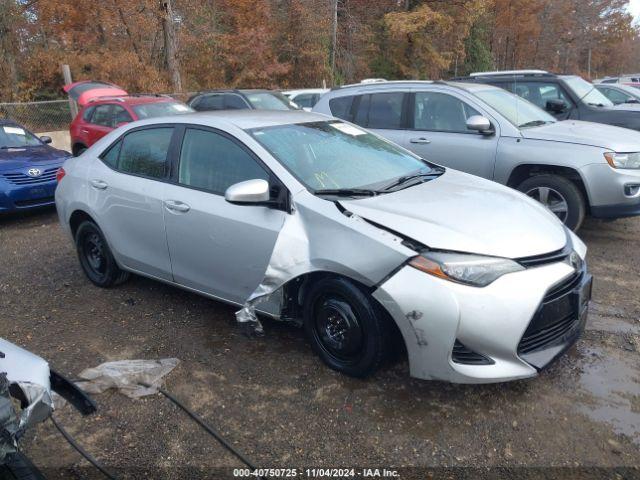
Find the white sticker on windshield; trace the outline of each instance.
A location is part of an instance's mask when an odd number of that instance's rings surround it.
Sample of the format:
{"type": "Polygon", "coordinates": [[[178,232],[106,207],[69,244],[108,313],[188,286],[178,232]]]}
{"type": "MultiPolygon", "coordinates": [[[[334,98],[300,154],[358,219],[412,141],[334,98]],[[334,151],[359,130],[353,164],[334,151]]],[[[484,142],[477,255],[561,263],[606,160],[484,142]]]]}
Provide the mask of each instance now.
{"type": "Polygon", "coordinates": [[[3,125],[3,129],[5,133],[9,134],[26,135],[26,133],[24,129],[18,127],[4,126],[3,125]]]}
{"type": "Polygon", "coordinates": [[[342,123],[331,123],[330,125],[343,133],[354,136],[362,135],[368,133],[354,126],[348,124],[342,123]]]}

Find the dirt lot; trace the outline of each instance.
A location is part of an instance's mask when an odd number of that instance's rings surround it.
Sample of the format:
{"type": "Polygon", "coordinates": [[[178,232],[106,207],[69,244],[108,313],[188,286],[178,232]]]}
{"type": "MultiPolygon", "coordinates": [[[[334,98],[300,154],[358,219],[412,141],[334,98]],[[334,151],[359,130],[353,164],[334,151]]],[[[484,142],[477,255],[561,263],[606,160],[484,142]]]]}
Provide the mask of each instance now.
{"type": "MultiPolygon", "coordinates": [[[[178,357],[182,363],[167,377],[166,388],[195,410],[257,464],[266,467],[401,467],[401,478],[424,478],[428,472],[440,478],[640,478],[640,218],[608,223],[589,221],[580,233],[589,247],[589,264],[595,279],[592,312],[585,335],[567,355],[536,379],[490,386],[461,386],[409,379],[406,361],[386,369],[367,381],[353,380],[329,370],[312,354],[300,330],[288,325],[265,321],[265,338],[246,339],[234,323],[234,308],[139,277],[117,288],[105,291],[92,286],[81,272],[72,245],[59,229],[55,212],[50,210],[22,217],[0,218],[0,335],[48,359],[56,369],[73,377],[84,368],[115,359],[178,357]]],[[[128,478],[228,478],[241,464],[160,395],[133,401],[115,392],[96,395],[100,413],[85,419],[68,406],[55,413],[60,422],[103,463],[128,478]]],[[[52,478],[100,478],[47,422],[29,433],[22,447],[52,478]]]]}

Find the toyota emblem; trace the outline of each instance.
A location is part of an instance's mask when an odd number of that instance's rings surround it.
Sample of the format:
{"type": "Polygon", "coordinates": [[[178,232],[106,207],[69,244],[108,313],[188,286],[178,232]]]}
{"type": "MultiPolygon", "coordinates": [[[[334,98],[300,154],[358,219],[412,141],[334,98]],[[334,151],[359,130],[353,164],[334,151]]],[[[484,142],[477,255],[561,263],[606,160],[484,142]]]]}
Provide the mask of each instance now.
{"type": "Polygon", "coordinates": [[[27,173],[30,177],[38,177],[42,175],[42,173],[40,169],[34,168],[32,168],[28,170],[27,173]]]}

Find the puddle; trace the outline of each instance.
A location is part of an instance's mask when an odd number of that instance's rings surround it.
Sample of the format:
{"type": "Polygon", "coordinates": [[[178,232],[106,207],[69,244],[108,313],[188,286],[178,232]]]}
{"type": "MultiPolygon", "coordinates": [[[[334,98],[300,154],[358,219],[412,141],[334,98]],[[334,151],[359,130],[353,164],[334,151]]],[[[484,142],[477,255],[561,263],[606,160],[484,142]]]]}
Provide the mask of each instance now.
{"type": "Polygon", "coordinates": [[[597,348],[588,348],[583,351],[585,360],[579,380],[579,388],[588,394],[589,398],[582,401],[579,410],[594,420],[611,425],[616,433],[623,434],[630,438],[634,443],[640,445],[640,371],[636,354],[630,354],[612,349],[608,350],[597,348]]]}

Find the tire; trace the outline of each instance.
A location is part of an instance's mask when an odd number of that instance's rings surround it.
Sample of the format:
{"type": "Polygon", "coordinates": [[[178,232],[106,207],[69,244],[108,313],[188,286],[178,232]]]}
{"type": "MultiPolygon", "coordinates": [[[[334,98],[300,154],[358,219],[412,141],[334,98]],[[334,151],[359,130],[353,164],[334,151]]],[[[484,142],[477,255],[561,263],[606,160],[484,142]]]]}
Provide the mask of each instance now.
{"type": "Polygon", "coordinates": [[[83,145],[80,144],[80,145],[75,146],[73,150],[73,154],[75,157],[80,156],[83,152],[87,150],[87,147],[83,145]]]}
{"type": "Polygon", "coordinates": [[[350,376],[364,378],[374,373],[390,356],[395,336],[391,326],[391,320],[383,309],[363,290],[348,280],[340,278],[328,277],[318,281],[311,286],[304,299],[303,311],[304,329],[314,351],[330,368],[350,376]]]}
{"type": "Polygon", "coordinates": [[[579,229],[584,219],[586,211],[586,206],[584,197],[574,182],[562,176],[551,174],[534,175],[517,186],[518,190],[539,201],[549,208],[569,228],[575,232],[579,229]]]}
{"type": "Polygon", "coordinates": [[[28,458],[19,452],[6,457],[4,464],[0,465],[0,480],[45,480],[45,478],[42,474],[31,462],[28,458]]]}
{"type": "Polygon", "coordinates": [[[117,264],[110,250],[103,234],[97,225],[91,221],[84,221],[78,228],[75,238],[76,247],[81,266],[84,272],[91,282],[100,287],[107,288],[120,284],[127,280],[130,276],[129,272],[120,269],[117,264]]]}

